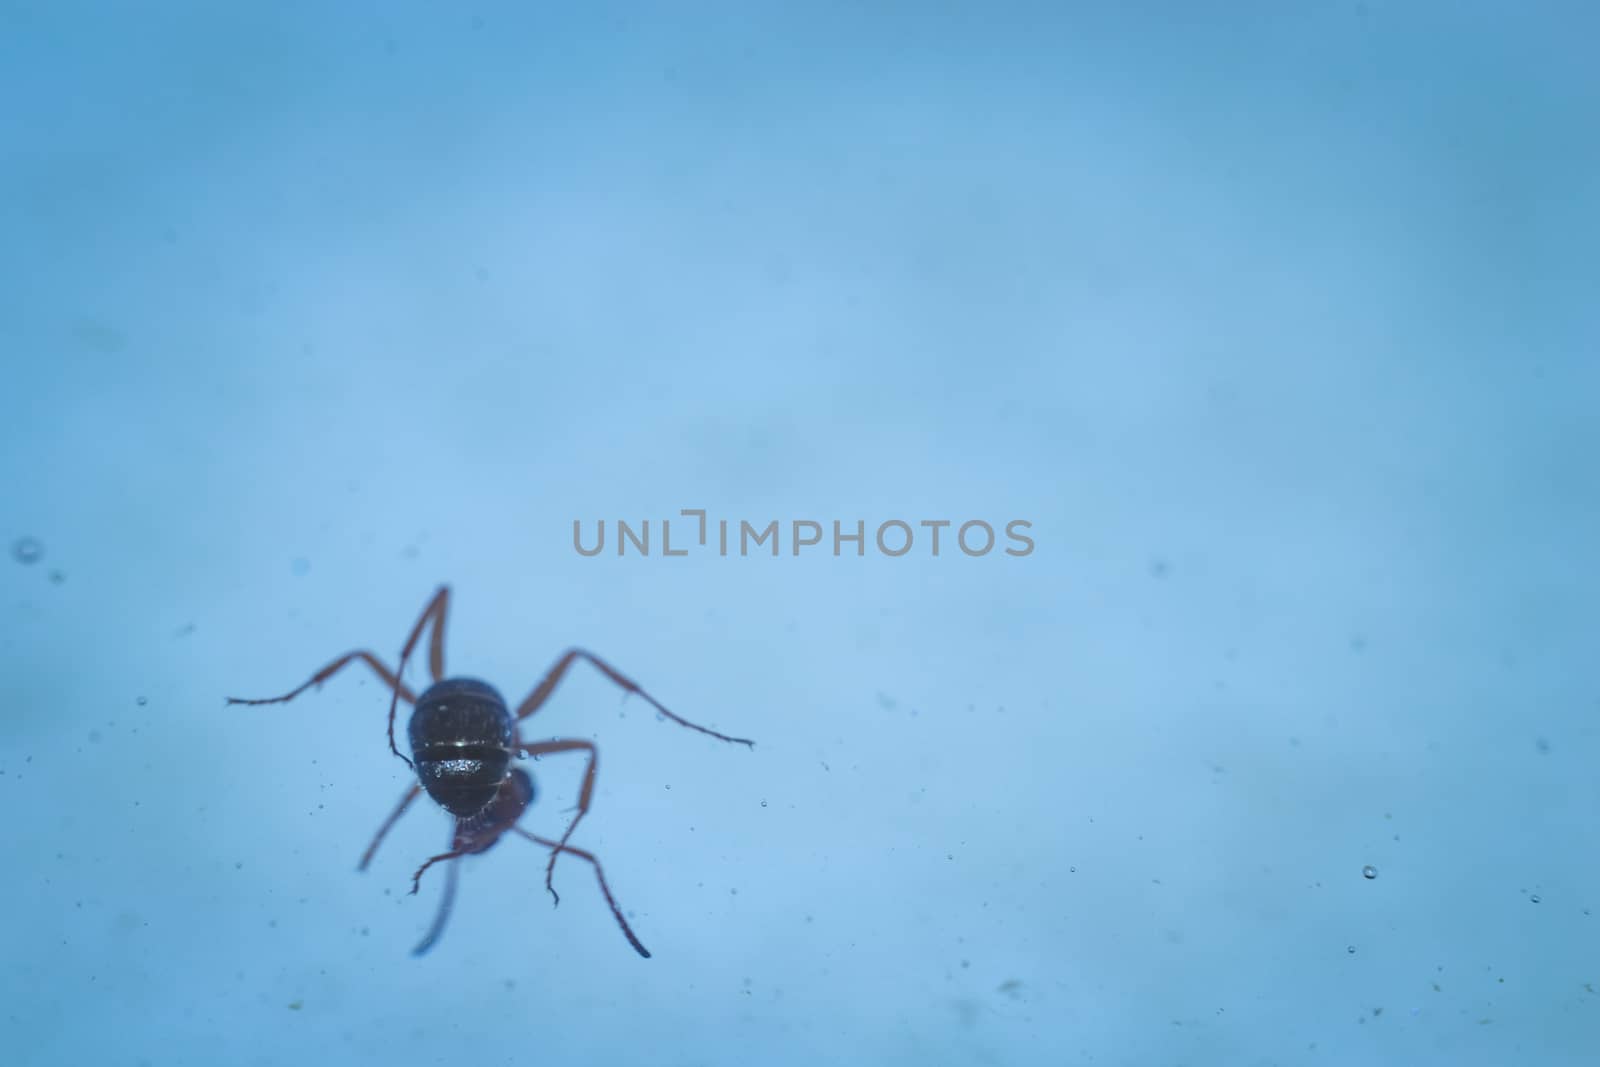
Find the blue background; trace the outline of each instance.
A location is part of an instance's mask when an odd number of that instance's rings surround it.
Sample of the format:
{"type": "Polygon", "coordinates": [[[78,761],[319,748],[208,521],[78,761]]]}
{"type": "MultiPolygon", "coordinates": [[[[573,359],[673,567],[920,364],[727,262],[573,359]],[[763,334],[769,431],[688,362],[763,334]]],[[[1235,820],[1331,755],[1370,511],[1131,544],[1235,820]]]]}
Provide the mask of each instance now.
{"type": "MultiPolygon", "coordinates": [[[[1583,3],[1009,5],[7,4],[0,36],[0,252],[6,419],[0,422],[0,536],[39,539],[42,559],[0,558],[0,655],[3,659],[0,1036],[9,1063],[118,1064],[1589,1064],[1600,1041],[1597,486],[1597,19],[1583,3]],[[519,699],[567,644],[593,647],[683,715],[759,741],[751,752],[665,724],[587,669],[573,674],[531,733],[597,738],[602,755],[597,803],[573,842],[596,851],[653,960],[631,953],[580,862],[563,861],[551,909],[538,848],[514,839],[464,863],[457,914],[433,954],[411,960],[443,880],[407,897],[409,872],[450,834],[432,804],[410,813],[364,875],[354,862],[410,779],[383,743],[384,688],[356,670],[282,708],[224,708],[223,697],[281,694],[340,652],[367,646],[391,662],[430,592],[450,582],[449,665],[519,699]],[[691,507],[747,522],[1031,521],[1031,556],[906,555],[579,556],[571,523],[660,521],[691,507]]],[[[528,827],[558,833],[582,762],[548,758],[528,827]]]]}

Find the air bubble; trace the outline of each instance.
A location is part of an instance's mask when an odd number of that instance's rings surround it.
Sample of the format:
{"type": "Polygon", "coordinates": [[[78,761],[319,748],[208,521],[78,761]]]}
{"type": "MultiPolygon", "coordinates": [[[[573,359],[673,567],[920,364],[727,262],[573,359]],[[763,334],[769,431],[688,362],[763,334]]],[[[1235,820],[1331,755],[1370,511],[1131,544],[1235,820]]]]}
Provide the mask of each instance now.
{"type": "Polygon", "coordinates": [[[766,808],[768,804],[767,800],[763,799],[760,803],[761,803],[761,807],[766,808]]]}
{"type": "Polygon", "coordinates": [[[1362,868],[1362,874],[1365,879],[1372,880],[1377,878],[1378,874],[1378,869],[1374,866],[1369,864],[1362,868]]]}
{"type": "Polygon", "coordinates": [[[44,547],[38,539],[31,536],[24,536],[14,541],[11,549],[13,557],[17,562],[27,566],[37,562],[44,555],[44,547]]]}
{"type": "Polygon", "coordinates": [[[136,698],[136,705],[142,707],[146,706],[148,703],[147,697],[141,695],[136,698]]]}

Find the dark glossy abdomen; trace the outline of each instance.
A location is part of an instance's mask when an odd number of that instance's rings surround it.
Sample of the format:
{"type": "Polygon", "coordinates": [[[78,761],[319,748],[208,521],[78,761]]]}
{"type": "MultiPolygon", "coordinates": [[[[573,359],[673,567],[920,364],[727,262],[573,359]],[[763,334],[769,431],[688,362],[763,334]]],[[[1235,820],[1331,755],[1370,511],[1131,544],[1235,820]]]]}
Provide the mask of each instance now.
{"type": "Polygon", "coordinates": [[[512,755],[513,723],[502,697],[490,686],[474,679],[458,678],[437,682],[418,697],[409,725],[409,737],[415,768],[422,786],[435,801],[459,818],[467,818],[479,813],[493,798],[507,774],[512,755]]]}

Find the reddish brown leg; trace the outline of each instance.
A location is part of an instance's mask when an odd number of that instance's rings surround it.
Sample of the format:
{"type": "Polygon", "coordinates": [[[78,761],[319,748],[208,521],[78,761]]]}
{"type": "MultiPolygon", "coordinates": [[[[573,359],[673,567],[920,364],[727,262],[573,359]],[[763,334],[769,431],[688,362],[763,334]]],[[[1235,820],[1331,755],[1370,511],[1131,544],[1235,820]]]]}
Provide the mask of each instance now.
{"type": "Polygon", "coordinates": [[[598,859],[590,852],[537,836],[514,825],[511,829],[528,840],[558,852],[565,851],[589,862],[594,868],[605,900],[628,941],[643,958],[650,958],[651,954],[639,940],[628,924],[616,902],[608,886],[598,859]]]}
{"type": "Polygon", "coordinates": [[[379,829],[363,855],[358,866],[358,871],[364,871],[368,866],[381,842],[393,826],[422,791],[421,785],[413,785],[405,794],[399,803],[379,829]]]}
{"type": "MultiPolygon", "coordinates": [[[[406,642],[401,654],[397,674],[402,677],[408,660],[430,619],[434,621],[429,652],[429,670],[432,681],[436,683],[442,679],[444,672],[443,639],[449,600],[449,586],[440,586],[423,611],[406,642]]],[[[388,720],[388,734],[391,751],[414,768],[412,761],[398,751],[394,738],[394,729],[397,705],[397,700],[392,700],[388,720]]]]}
{"type": "Polygon", "coordinates": [[[421,876],[432,866],[440,862],[456,859],[464,855],[473,854],[470,849],[453,849],[452,850],[432,857],[418,868],[413,877],[413,884],[409,895],[418,894],[421,876]]]}
{"type": "Polygon", "coordinates": [[[459,869],[459,862],[451,862],[447,869],[447,877],[443,896],[433,922],[422,941],[413,949],[412,956],[419,957],[425,954],[436,944],[444,929],[452,910],[457,888],[459,869]]]}
{"type": "Polygon", "coordinates": [[[546,872],[546,887],[558,906],[559,897],[552,885],[554,864],[561,851],[566,848],[567,843],[579,822],[588,811],[594,791],[597,769],[598,749],[591,741],[571,739],[556,739],[532,744],[518,744],[519,750],[535,757],[571,751],[587,751],[589,755],[575,814],[561,838],[556,849],[551,852],[546,872]]]}
{"type": "Polygon", "coordinates": [[[672,713],[631,680],[591,653],[583,649],[573,648],[563,653],[543,679],[518,708],[515,717],[520,720],[530,717],[544,704],[573,662],[579,658],[585,659],[626,692],[639,695],[663,716],[691,729],[728,742],[754,747],[754,740],[731,737],[688,721],[672,713]]]}
{"type": "Polygon", "coordinates": [[[367,664],[394,693],[397,699],[403,699],[408,703],[414,703],[415,697],[400,681],[397,673],[392,673],[369,651],[355,651],[337,658],[315,674],[310,680],[283,696],[261,699],[226,698],[227,705],[263,705],[289,702],[307,689],[318,687],[349,664],[358,660],[367,664]]]}

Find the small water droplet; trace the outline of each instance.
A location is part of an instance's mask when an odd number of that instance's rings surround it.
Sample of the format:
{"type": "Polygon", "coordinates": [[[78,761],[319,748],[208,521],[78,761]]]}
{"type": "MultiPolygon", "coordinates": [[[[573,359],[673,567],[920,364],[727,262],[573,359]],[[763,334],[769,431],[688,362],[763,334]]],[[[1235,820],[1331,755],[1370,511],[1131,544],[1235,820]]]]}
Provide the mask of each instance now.
{"type": "Polygon", "coordinates": [[[1362,873],[1363,877],[1369,880],[1377,879],[1378,871],[1376,867],[1370,864],[1362,867],[1362,873]]]}
{"type": "Polygon", "coordinates": [[[1530,897],[1531,903],[1537,904],[1541,902],[1541,896],[1535,894],[1530,897]]]}
{"type": "Polygon", "coordinates": [[[1356,948],[1353,944],[1347,947],[1347,953],[1352,955],[1356,953],[1356,948]]]}
{"type": "Polygon", "coordinates": [[[766,808],[768,805],[768,803],[764,798],[761,802],[761,807],[766,808]]]}
{"type": "Polygon", "coordinates": [[[146,697],[141,695],[136,698],[136,702],[137,706],[143,707],[147,705],[148,701],[146,697]]]}

